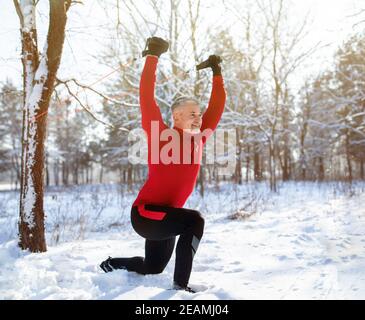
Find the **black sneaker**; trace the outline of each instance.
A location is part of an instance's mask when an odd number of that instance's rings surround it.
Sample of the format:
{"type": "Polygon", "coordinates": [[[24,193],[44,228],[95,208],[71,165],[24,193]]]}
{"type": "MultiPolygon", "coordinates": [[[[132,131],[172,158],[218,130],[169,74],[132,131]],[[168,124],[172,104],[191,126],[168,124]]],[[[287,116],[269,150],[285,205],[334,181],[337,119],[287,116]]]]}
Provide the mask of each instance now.
{"type": "Polygon", "coordinates": [[[107,260],[103,261],[100,265],[100,267],[103,271],[107,273],[108,272],[110,272],[114,270],[115,269],[111,266],[110,261],[112,258],[109,256],[107,260]]]}
{"type": "Polygon", "coordinates": [[[173,288],[175,290],[183,290],[191,293],[195,293],[197,292],[188,286],[181,286],[175,282],[174,281],[173,288]]]}

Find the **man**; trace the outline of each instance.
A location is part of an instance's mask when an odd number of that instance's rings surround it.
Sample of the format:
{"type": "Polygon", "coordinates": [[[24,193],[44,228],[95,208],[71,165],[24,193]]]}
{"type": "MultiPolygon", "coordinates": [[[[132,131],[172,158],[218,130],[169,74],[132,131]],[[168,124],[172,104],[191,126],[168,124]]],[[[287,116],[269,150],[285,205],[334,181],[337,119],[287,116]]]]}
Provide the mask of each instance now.
{"type": "Polygon", "coordinates": [[[169,44],[161,38],[154,37],[148,39],[143,55],[146,59],[140,82],[140,102],[142,117],[142,126],[147,134],[148,146],[148,177],[132,206],[131,213],[131,222],[134,229],[138,234],[145,238],[145,257],[114,258],[110,257],[99,266],[106,272],[116,269],[124,269],[142,274],[157,274],[163,271],[170,259],[175,245],[175,237],[180,235],[176,248],[176,258],[174,274],[174,289],[181,289],[191,292],[195,292],[188,285],[192,267],[193,259],[203,234],[204,226],[204,219],[198,210],[183,208],[184,204],[194,188],[199,170],[203,145],[216,128],[224,109],[226,95],[218,57],[213,55],[209,56],[209,65],[213,72],[213,82],[211,96],[207,109],[202,116],[198,100],[191,97],[181,97],[175,100],[171,108],[174,122],[173,129],[169,128],[163,121],[159,108],[154,97],[157,64],[161,54],[167,51],[169,44]],[[197,135],[200,138],[198,142],[194,141],[197,135]],[[173,137],[170,142],[165,136],[173,137]],[[200,134],[205,131],[205,135],[200,134]]]}

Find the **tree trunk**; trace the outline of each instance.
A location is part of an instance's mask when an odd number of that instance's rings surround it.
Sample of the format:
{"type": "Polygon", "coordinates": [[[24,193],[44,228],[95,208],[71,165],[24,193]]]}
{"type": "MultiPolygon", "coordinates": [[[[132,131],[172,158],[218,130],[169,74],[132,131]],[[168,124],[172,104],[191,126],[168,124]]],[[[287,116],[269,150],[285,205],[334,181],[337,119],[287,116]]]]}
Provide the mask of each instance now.
{"type": "Polygon", "coordinates": [[[204,183],[204,170],[203,166],[200,167],[199,176],[199,180],[198,180],[200,188],[199,187],[199,192],[201,197],[204,197],[204,190],[205,192],[204,183]]]}
{"type": "Polygon", "coordinates": [[[348,130],[347,129],[346,136],[346,158],[348,170],[348,177],[347,177],[349,182],[352,183],[353,177],[352,169],[351,156],[349,151],[350,149],[350,138],[348,130]]]}
{"type": "Polygon", "coordinates": [[[132,165],[130,164],[128,164],[128,169],[127,173],[128,171],[127,180],[128,190],[131,191],[132,189],[132,165]]]}
{"type": "Polygon", "coordinates": [[[53,172],[54,170],[54,175],[55,185],[58,186],[59,184],[59,159],[57,158],[55,162],[53,168],[54,168],[53,172]]]}
{"type": "Polygon", "coordinates": [[[63,161],[62,164],[62,179],[63,185],[67,186],[68,184],[69,171],[69,167],[67,162],[63,161]]]}
{"type": "Polygon", "coordinates": [[[90,183],[93,184],[93,165],[91,162],[90,173],[90,183]]]}
{"type": "Polygon", "coordinates": [[[269,163],[270,181],[270,190],[276,192],[276,182],[275,163],[275,152],[274,147],[270,140],[269,149],[269,163]]]}
{"type": "Polygon", "coordinates": [[[321,157],[319,157],[319,181],[324,181],[325,176],[323,158],[321,157]]]}
{"type": "Polygon", "coordinates": [[[12,188],[13,184],[13,168],[11,168],[10,173],[10,190],[12,188]]]}
{"type": "Polygon", "coordinates": [[[247,146],[247,150],[246,163],[246,182],[247,184],[249,180],[249,176],[250,160],[250,155],[249,157],[250,150],[250,146],[247,146]]]}
{"type": "Polygon", "coordinates": [[[257,181],[261,181],[263,177],[262,178],[262,174],[260,162],[260,155],[258,151],[257,152],[257,147],[255,144],[254,161],[254,180],[257,181]]]}
{"type": "Polygon", "coordinates": [[[284,149],[283,162],[282,173],[282,177],[283,181],[288,181],[290,178],[290,164],[289,153],[289,149],[285,144],[284,149]]]}
{"type": "Polygon", "coordinates": [[[58,1],[50,0],[50,15],[47,42],[43,53],[40,59],[38,52],[37,33],[35,19],[36,3],[32,0],[24,0],[20,3],[14,0],[15,7],[20,20],[21,30],[23,77],[24,94],[23,101],[22,155],[21,175],[19,237],[19,246],[23,249],[28,249],[32,252],[46,252],[46,246],[44,230],[44,211],[43,207],[44,185],[44,144],[46,133],[46,126],[47,114],[56,76],[62,53],[66,20],[66,13],[71,3],[71,0],[58,1]]]}
{"type": "Polygon", "coordinates": [[[49,169],[48,160],[48,156],[46,156],[46,167],[45,165],[46,173],[46,186],[49,187],[50,183],[49,169]]]}
{"type": "Polygon", "coordinates": [[[102,184],[103,178],[103,164],[101,161],[101,166],[99,174],[99,183],[102,184]]]}

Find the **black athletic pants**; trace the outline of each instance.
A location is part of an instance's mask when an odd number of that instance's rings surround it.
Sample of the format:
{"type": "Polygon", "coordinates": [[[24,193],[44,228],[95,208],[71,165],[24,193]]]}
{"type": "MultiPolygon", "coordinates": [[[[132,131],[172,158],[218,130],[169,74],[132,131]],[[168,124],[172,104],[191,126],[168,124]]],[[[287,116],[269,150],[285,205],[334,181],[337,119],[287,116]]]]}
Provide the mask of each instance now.
{"type": "Polygon", "coordinates": [[[198,211],[184,208],[178,208],[156,205],[144,204],[144,210],[163,212],[167,213],[162,220],[155,220],[141,215],[137,206],[132,207],[131,212],[131,222],[134,229],[139,235],[145,238],[145,257],[113,258],[109,261],[112,267],[118,269],[122,268],[142,274],[155,274],[160,273],[164,270],[170,259],[174,248],[176,235],[180,235],[176,248],[176,257],[174,275],[174,282],[184,287],[187,286],[191,272],[193,259],[203,234],[204,226],[204,219],[198,211]]]}

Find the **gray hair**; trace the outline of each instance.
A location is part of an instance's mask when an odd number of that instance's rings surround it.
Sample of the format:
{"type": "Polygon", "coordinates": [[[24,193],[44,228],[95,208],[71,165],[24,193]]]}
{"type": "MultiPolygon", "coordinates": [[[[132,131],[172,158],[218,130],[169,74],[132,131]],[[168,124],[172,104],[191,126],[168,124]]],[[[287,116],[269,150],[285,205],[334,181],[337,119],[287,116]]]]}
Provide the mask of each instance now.
{"type": "Polygon", "coordinates": [[[190,96],[181,96],[177,98],[173,101],[173,102],[171,106],[171,110],[172,112],[178,107],[186,102],[194,102],[199,105],[199,101],[194,97],[190,96]]]}

